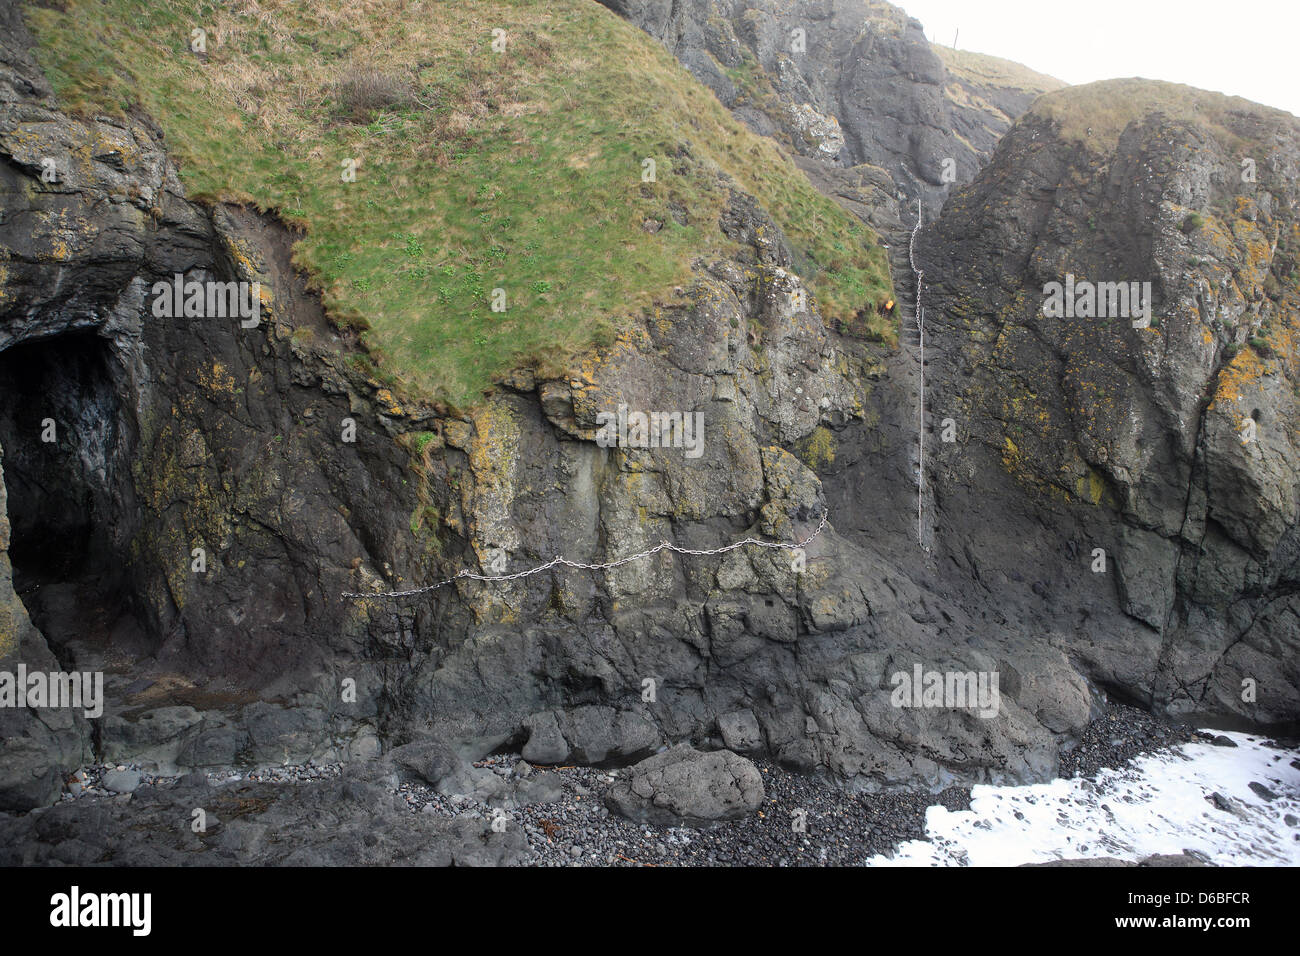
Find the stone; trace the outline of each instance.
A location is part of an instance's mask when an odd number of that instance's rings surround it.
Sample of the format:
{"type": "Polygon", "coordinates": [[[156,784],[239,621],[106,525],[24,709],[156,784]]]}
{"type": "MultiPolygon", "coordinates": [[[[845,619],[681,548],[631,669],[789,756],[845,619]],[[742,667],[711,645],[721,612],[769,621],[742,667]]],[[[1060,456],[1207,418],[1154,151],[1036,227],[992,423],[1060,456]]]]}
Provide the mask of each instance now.
{"type": "Polygon", "coordinates": [[[494,806],[500,806],[513,803],[514,789],[501,777],[488,769],[465,764],[456,770],[442,777],[436,788],[439,793],[450,796],[459,796],[494,806]]]}
{"type": "Polygon", "coordinates": [[[664,826],[707,826],[720,821],[738,819],[756,811],[762,804],[765,792],[761,774],[750,760],[725,750],[703,753],[686,744],[681,744],[665,752],[646,759],[630,768],[628,779],[616,783],[606,794],[606,803],[609,808],[634,821],[664,826]]]}
{"type": "Polygon", "coordinates": [[[139,771],[130,769],[114,769],[104,773],[101,779],[102,786],[109,790],[119,794],[129,794],[135,791],[140,785],[143,777],[139,771]]]}
{"type": "Polygon", "coordinates": [[[278,707],[268,702],[258,701],[245,708],[241,719],[247,724],[250,741],[250,760],[256,765],[278,765],[304,763],[313,756],[321,745],[326,718],[324,710],[305,701],[291,707],[278,707]]]}
{"type": "Polygon", "coordinates": [[[1177,867],[1188,867],[1197,868],[1211,865],[1186,851],[1179,854],[1158,854],[1146,857],[1139,862],[1139,866],[1164,868],[1177,867]]]}
{"type": "Polygon", "coordinates": [[[437,787],[447,777],[464,771],[467,764],[454,747],[441,740],[423,739],[395,748],[388,755],[388,759],[392,764],[411,775],[418,781],[437,787]]]}
{"type": "Polygon", "coordinates": [[[1210,803],[1216,809],[1224,812],[1236,814],[1237,812],[1228,799],[1218,792],[1213,792],[1205,797],[1206,801],[1210,803]]]}
{"type": "Polygon", "coordinates": [[[533,715],[525,719],[524,726],[529,732],[529,736],[523,747],[521,754],[523,759],[533,764],[548,765],[560,764],[568,758],[569,746],[560,730],[555,713],[549,711],[533,715]]]}
{"type": "Polygon", "coordinates": [[[1271,802],[1277,799],[1277,794],[1264,785],[1257,782],[1251,781],[1248,785],[1251,790],[1267,802],[1271,802]]]}
{"type": "Polygon", "coordinates": [[[655,725],[638,713],[606,706],[593,705],[533,714],[524,720],[524,726],[530,733],[522,751],[523,758],[529,762],[553,765],[563,763],[597,766],[613,762],[631,762],[652,753],[662,741],[655,725]]]}
{"type": "Polygon", "coordinates": [[[746,709],[719,716],[718,721],[719,731],[728,750],[741,753],[756,751],[762,746],[763,740],[757,719],[751,710],[746,709]]]}
{"type": "Polygon", "coordinates": [[[249,740],[247,732],[237,727],[221,724],[209,727],[205,721],[203,727],[182,746],[176,759],[180,766],[195,768],[220,768],[230,766],[236,762],[237,755],[248,746],[249,740]]]}
{"type": "Polygon", "coordinates": [[[515,788],[514,802],[516,806],[525,806],[533,804],[551,803],[560,799],[563,794],[563,781],[557,774],[546,772],[534,774],[527,779],[519,781],[515,788]]]}

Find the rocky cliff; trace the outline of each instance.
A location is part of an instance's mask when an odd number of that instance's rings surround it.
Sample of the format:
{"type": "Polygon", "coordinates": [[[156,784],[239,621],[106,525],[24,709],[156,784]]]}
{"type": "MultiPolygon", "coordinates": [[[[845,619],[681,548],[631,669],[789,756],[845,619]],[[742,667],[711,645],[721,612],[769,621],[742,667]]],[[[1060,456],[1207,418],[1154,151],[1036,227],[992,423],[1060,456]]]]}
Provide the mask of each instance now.
{"type": "Polygon", "coordinates": [[[1002,135],[1038,94],[1062,87],[1061,82],[999,59],[930,44],[920,23],[897,6],[877,0],[827,0],[794,4],[777,0],[601,0],[664,43],[692,73],[755,131],[774,137],[799,155],[836,167],[872,166],[888,172],[899,198],[922,199],[930,211],[937,211],[952,184],[968,183],[1002,135]]]}
{"type": "MultiPolygon", "coordinates": [[[[0,344],[0,419],[9,515],[3,538],[22,603],[7,588],[9,612],[0,639],[7,671],[24,662],[31,669],[104,670],[111,702],[94,730],[93,752],[106,756],[145,750],[159,761],[198,765],[244,754],[269,761],[330,746],[330,703],[339,697],[317,686],[336,656],[362,661],[377,629],[336,596],[352,579],[352,561],[410,563],[418,546],[406,528],[416,497],[408,480],[407,455],[382,428],[370,386],[344,364],[345,346],[287,260],[293,236],[273,221],[238,208],[188,202],[154,128],[145,120],[73,119],[53,108],[50,89],[26,52],[31,42],[17,6],[5,5],[6,64],[0,79],[4,212],[0,344]],[[154,322],[147,300],[152,284],[178,272],[201,279],[261,277],[268,293],[260,327],[250,334],[235,321],[154,322]],[[367,410],[354,447],[332,440],[341,420],[367,410]],[[306,354],[290,333],[312,328],[337,351],[306,354]],[[60,157],[53,183],[40,179],[46,156],[60,157]],[[53,441],[41,441],[46,420],[54,422],[53,441]],[[236,731],[223,714],[247,717],[236,731]]],[[[29,805],[57,794],[67,767],[93,748],[86,722],[51,726],[66,709],[5,736],[4,805],[29,805]]],[[[378,682],[361,680],[361,698],[347,726],[377,712],[378,682]]]]}
{"type": "MultiPolygon", "coordinates": [[[[915,357],[828,315],[807,281],[811,261],[768,209],[781,201],[716,172],[719,206],[677,211],[726,237],[690,262],[690,281],[557,373],[538,363],[507,373],[471,408],[421,403],[416,385],[378,376],[351,327],[332,318],[291,256],[300,233],[241,204],[190,197],[151,117],[68,114],[35,65],[21,15],[7,7],[0,126],[6,216],[0,226],[0,431],[11,534],[2,538],[3,664],[104,670],[109,694],[102,719],[6,724],[0,793],[10,809],[51,800],[77,760],[131,758],[172,770],[372,757],[381,749],[432,738],[473,757],[508,746],[539,762],[625,763],[677,742],[759,753],[852,789],[1043,777],[1111,694],[1163,709],[1268,723],[1295,720],[1295,491],[1288,326],[1295,312],[1295,120],[1248,104],[1203,101],[1196,112],[1102,87],[1042,99],[918,242],[929,328],[926,495],[917,529],[915,357]],[[1043,285],[1069,272],[1081,277],[1152,282],[1158,319],[1150,329],[1042,317],[1043,285]],[[262,283],[261,324],[155,318],[150,290],[174,277],[262,283]],[[1000,675],[997,713],[895,705],[893,675],[914,670],[1000,675]],[[681,447],[606,447],[601,417],[621,408],[700,415],[704,440],[698,457],[681,447]],[[472,572],[521,571],[563,557],[592,565],[653,549],[664,540],[681,547],[601,571],[562,566],[502,583],[459,578],[410,597],[384,595],[472,572]],[[716,549],[751,536],[791,544],[817,532],[800,561],[775,548],[716,549]],[[1249,190],[1237,187],[1245,148],[1260,172],[1249,190]],[[40,176],[48,155],[67,157],[53,183],[40,176]],[[1253,445],[1238,438],[1244,409],[1257,425],[1253,445]],[[1242,700],[1241,677],[1257,681],[1257,699],[1242,700]],[[46,418],[62,437],[41,442],[46,418]]],[[[809,37],[830,26],[840,49],[824,75],[787,70],[767,38],[789,25],[768,13],[686,17],[687,4],[621,7],[654,33],[709,27],[717,39],[676,41],[678,55],[739,43],[806,103],[848,103],[834,162],[887,164],[916,178],[949,154],[973,176],[982,145],[960,153],[952,80],[913,24],[872,6],[886,26],[841,25],[860,5],[808,5],[809,37]]],[[[818,159],[816,180],[868,222],[898,222],[886,175],[873,193],[818,159]]]]}
{"type": "MultiPolygon", "coordinates": [[[[1039,500],[1058,502],[1029,525],[1053,527],[1056,540],[1021,540],[1012,567],[1035,570],[1058,605],[1056,620],[1076,633],[1075,653],[1106,686],[1176,710],[1232,713],[1268,722],[1294,719],[1296,698],[1296,364],[1297,123],[1289,114],[1171,84],[1113,81],[1044,96],[1003,141],[979,181],[953,198],[921,244],[923,267],[933,280],[934,372],[941,383],[934,415],[953,417],[960,441],[936,444],[939,487],[958,491],[957,511],[987,498],[991,473],[1009,474],[1039,500]],[[1096,308],[1054,315],[1045,292],[1073,275],[1082,297],[1090,284],[1123,283],[1148,292],[1149,315],[1106,313],[1114,292],[1099,293],[1096,308]],[[1059,594],[1085,581],[1102,592],[1076,609],[1059,594]],[[1092,573],[1094,548],[1106,552],[1106,572],[1092,573]]],[[[1008,574],[1008,553],[995,562],[1008,574]]]]}

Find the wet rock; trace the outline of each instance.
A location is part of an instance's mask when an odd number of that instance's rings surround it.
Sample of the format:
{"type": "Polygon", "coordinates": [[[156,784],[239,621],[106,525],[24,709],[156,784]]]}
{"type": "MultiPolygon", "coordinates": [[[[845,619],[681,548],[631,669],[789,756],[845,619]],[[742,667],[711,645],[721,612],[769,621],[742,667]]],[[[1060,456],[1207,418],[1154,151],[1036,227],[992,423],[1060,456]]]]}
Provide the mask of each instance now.
{"type": "Polygon", "coordinates": [[[1080,858],[1025,864],[1026,867],[1068,868],[1083,867],[1118,868],[1146,867],[1205,867],[1210,865],[1204,861],[1187,853],[1181,854],[1153,855],[1136,862],[1109,857],[1080,858]]]}
{"type": "Polygon", "coordinates": [[[1271,802],[1277,799],[1277,795],[1267,787],[1257,782],[1251,781],[1248,786],[1252,791],[1266,801],[1271,802]]]}
{"type": "Polygon", "coordinates": [[[1089,867],[1106,868],[1119,868],[1134,867],[1139,865],[1133,862],[1111,857],[1095,857],[1093,858],[1077,858],[1022,864],[1026,867],[1059,868],[1085,868],[1089,867]]]}
{"type": "Polygon", "coordinates": [[[1213,792],[1204,798],[1216,809],[1224,812],[1236,814],[1236,810],[1228,799],[1218,792],[1213,792]]]}

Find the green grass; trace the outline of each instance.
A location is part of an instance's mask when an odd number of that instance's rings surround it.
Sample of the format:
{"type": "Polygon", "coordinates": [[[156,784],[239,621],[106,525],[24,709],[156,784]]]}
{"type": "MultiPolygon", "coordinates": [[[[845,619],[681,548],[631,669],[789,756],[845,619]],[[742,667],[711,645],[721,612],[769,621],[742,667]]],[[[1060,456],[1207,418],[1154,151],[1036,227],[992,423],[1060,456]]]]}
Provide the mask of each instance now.
{"type": "Polygon", "coordinates": [[[417,433],[413,441],[413,452],[418,455],[422,455],[430,442],[436,437],[434,433],[425,431],[417,433]]]}
{"type": "Polygon", "coordinates": [[[41,62],[66,107],[86,114],[143,110],[161,127],[190,197],[268,208],[304,230],[294,261],[313,278],[334,321],[356,325],[377,369],[417,395],[471,406],[501,373],[527,364],[560,375],[576,354],[603,343],[690,282],[692,259],[735,250],[716,224],[728,192],[720,170],[758,199],[788,235],[799,270],[825,316],[841,319],[864,335],[896,343],[896,332],[872,307],[892,296],[886,260],[871,231],[816,191],[778,148],[743,128],[653,40],[590,0],[413,2],[409,0],[273,0],[188,4],[167,0],[67,0],[62,9],[25,6],[41,62]],[[336,92],[351,74],[380,69],[412,96],[356,122],[336,92]],[[189,52],[190,32],[198,26],[208,31],[207,59],[189,52]],[[359,157],[355,183],[342,182],[341,162],[359,157]],[[656,159],[657,183],[642,183],[642,160],[656,159]],[[493,28],[507,31],[506,52],[491,51],[493,28]],[[496,288],[505,289],[507,312],[490,309],[496,288]],[[653,235],[641,227],[646,218],[665,223],[653,235]],[[672,209],[687,210],[686,225],[675,222],[672,209]]]}
{"type": "Polygon", "coordinates": [[[748,49],[743,49],[741,56],[741,62],[738,66],[727,68],[724,71],[734,84],[741,99],[759,108],[766,108],[777,100],[777,95],[768,77],[755,57],[748,49]]]}

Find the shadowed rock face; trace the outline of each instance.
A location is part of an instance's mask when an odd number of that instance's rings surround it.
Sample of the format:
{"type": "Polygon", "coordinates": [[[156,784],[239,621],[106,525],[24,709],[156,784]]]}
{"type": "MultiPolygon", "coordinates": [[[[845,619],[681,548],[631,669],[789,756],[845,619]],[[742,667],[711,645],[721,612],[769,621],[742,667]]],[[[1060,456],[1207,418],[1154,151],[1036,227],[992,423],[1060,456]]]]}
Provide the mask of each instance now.
{"type": "MultiPolygon", "coordinates": [[[[1,668],[104,669],[113,701],[98,726],[96,756],[143,752],[161,763],[203,763],[261,751],[267,760],[332,745],[327,700],[316,693],[335,655],[362,657],[370,625],[335,597],[348,584],[351,561],[406,563],[383,542],[403,541],[414,498],[405,488],[407,457],[372,416],[351,447],[336,441],[341,419],[370,406],[354,389],[340,354],[343,346],[287,263],[292,236],[271,222],[235,208],[208,209],[187,202],[154,131],[145,121],[74,120],[52,108],[48,86],[26,53],[30,41],[15,5],[4,4],[5,63],[0,68],[0,137],[4,292],[0,297],[0,435],[10,508],[1,540],[5,608],[0,635],[1,668]],[[244,330],[237,321],[155,319],[151,286],[177,273],[196,279],[261,279],[268,293],[258,329],[244,330]],[[290,331],[319,332],[324,360],[312,359],[291,340],[290,331]],[[235,730],[226,725],[258,693],[269,698],[235,730]],[[46,155],[62,158],[55,183],[40,179],[46,155]],[[55,422],[55,442],[41,441],[46,418],[55,422]],[[194,572],[194,549],[204,550],[206,571],[194,572]],[[20,601],[10,586],[10,559],[21,591],[20,601]]],[[[6,710],[0,802],[31,805],[58,793],[58,769],[89,757],[90,729],[78,718],[55,727],[69,712],[6,710]]],[[[363,681],[349,727],[377,711],[378,681],[363,681]]]]}
{"type": "MultiPolygon", "coordinates": [[[[63,116],[18,42],[0,71],[1,241],[9,251],[0,306],[0,389],[13,396],[27,375],[53,410],[4,415],[0,435],[24,512],[0,528],[0,666],[104,667],[110,699],[93,735],[83,719],[41,723],[23,711],[4,711],[3,805],[27,807],[56,795],[60,771],[92,755],[179,769],[361,757],[424,735],[454,742],[462,759],[516,745],[555,760],[634,761],[667,742],[761,753],[851,787],[1043,778],[1096,709],[1100,687],[1157,706],[1276,720],[1295,718],[1290,571],[1289,445],[1268,424],[1287,417],[1279,392],[1259,397],[1267,468],[1239,456],[1229,440],[1231,391],[1193,427],[1188,396],[1223,377],[1229,332],[1208,328],[1215,346],[1137,355],[1125,345],[1131,332],[1031,323],[1031,294],[1048,262],[1154,270],[1162,337],[1180,328],[1166,304],[1201,300],[1174,272],[1183,241],[1204,242],[1219,311],[1234,295],[1280,322],[1286,301],[1243,278],[1257,244],[1248,224],[1188,240],[1170,195],[1193,209],[1230,155],[1211,141],[1160,166],[1165,131],[1141,120],[1096,164],[1052,126],[1028,120],[922,244],[934,297],[931,421],[951,415],[964,441],[951,447],[931,438],[921,548],[917,546],[911,358],[838,335],[799,292],[784,239],[757,199],[734,189],[721,223],[744,252],[698,263],[689,305],[665,310],[556,380],[521,371],[471,413],[411,408],[347,361],[355,344],[331,325],[288,261],[293,235],[267,217],[187,200],[151,126],[63,116]],[[511,572],[562,556],[595,564],[670,542],[704,551],[753,535],[789,542],[810,536],[826,508],[831,517],[798,569],[787,551],[757,549],[685,556],[666,552],[601,573],[563,567],[498,585],[462,580],[414,598],[344,600],[341,592],[415,587],[505,559],[511,572]],[[179,272],[192,279],[259,280],[266,291],[260,325],[154,317],[151,287],[179,272]],[[704,450],[600,447],[599,414],[618,409],[702,414],[704,450]],[[925,672],[1000,675],[996,714],[895,699],[895,674],[925,672]],[[69,568],[32,558],[42,538],[85,527],[91,560],[69,568]],[[1070,417],[1071,395],[1127,375],[1126,407],[1070,417]],[[31,423],[68,417],[62,467],[43,455],[31,423]],[[1241,667],[1253,668],[1271,703],[1251,711],[1229,693],[1241,667]],[[77,158],[53,185],[39,182],[42,145],[77,158]],[[1003,462],[1012,425],[1047,437],[1003,462]],[[19,598],[10,584],[10,555],[40,588],[19,598]],[[1107,574],[1083,573],[1096,541],[1112,559],[1107,574]],[[1086,201],[1125,259],[1091,236],[1086,201]],[[41,495],[60,466],[76,480],[41,495]],[[1120,427],[1135,416],[1146,430],[1137,442],[1120,427]],[[1075,198],[1055,210],[1045,186],[1075,198]],[[1220,489],[1259,486],[1243,500],[1220,489]]],[[[1281,165],[1253,226],[1294,231],[1294,172],[1281,165]]],[[[885,179],[865,190],[826,174],[834,194],[878,213],[885,179]]]]}
{"type": "Polygon", "coordinates": [[[1058,541],[1039,550],[1032,535],[1018,556],[1005,549],[979,553],[976,573],[1035,573],[1059,596],[1058,580],[1108,582],[1089,602],[1059,601],[1058,623],[1079,633],[1074,652],[1104,684],[1178,712],[1227,712],[1263,721],[1290,721],[1298,711],[1296,653],[1300,646],[1296,613],[1298,481],[1295,326],[1299,291],[1295,270],[1300,128],[1289,114],[1167,84],[1117,81],[1050,95],[1008,135],[977,182],[954,197],[920,245],[926,274],[935,280],[928,313],[934,330],[935,416],[955,418],[962,442],[937,446],[937,485],[972,489],[962,500],[988,496],[988,475],[1008,472],[1035,500],[1054,501],[1034,520],[1053,529],[1058,541]],[[1136,328],[1129,317],[1044,315],[1045,288],[1070,274],[1080,280],[1150,283],[1153,300],[1151,328],[1136,328]],[[1105,139],[1099,114],[1123,115],[1117,100],[1153,102],[1105,139]],[[1093,548],[1106,551],[1106,574],[1092,574],[1093,548]],[[1247,678],[1258,683],[1258,700],[1242,700],[1247,678]],[[1243,182],[1243,158],[1257,165],[1257,175],[1243,182]]]}
{"type": "Polygon", "coordinates": [[[876,0],[823,0],[798,4],[772,0],[601,0],[605,5],[663,42],[688,70],[754,130],[775,137],[797,153],[835,166],[872,165],[886,170],[908,200],[921,196],[931,213],[938,210],[951,183],[968,183],[1004,132],[1038,94],[1062,85],[1057,81],[994,58],[942,51],[928,43],[922,25],[896,6],[876,0]],[[944,178],[945,160],[951,160],[950,177],[944,178]]]}

